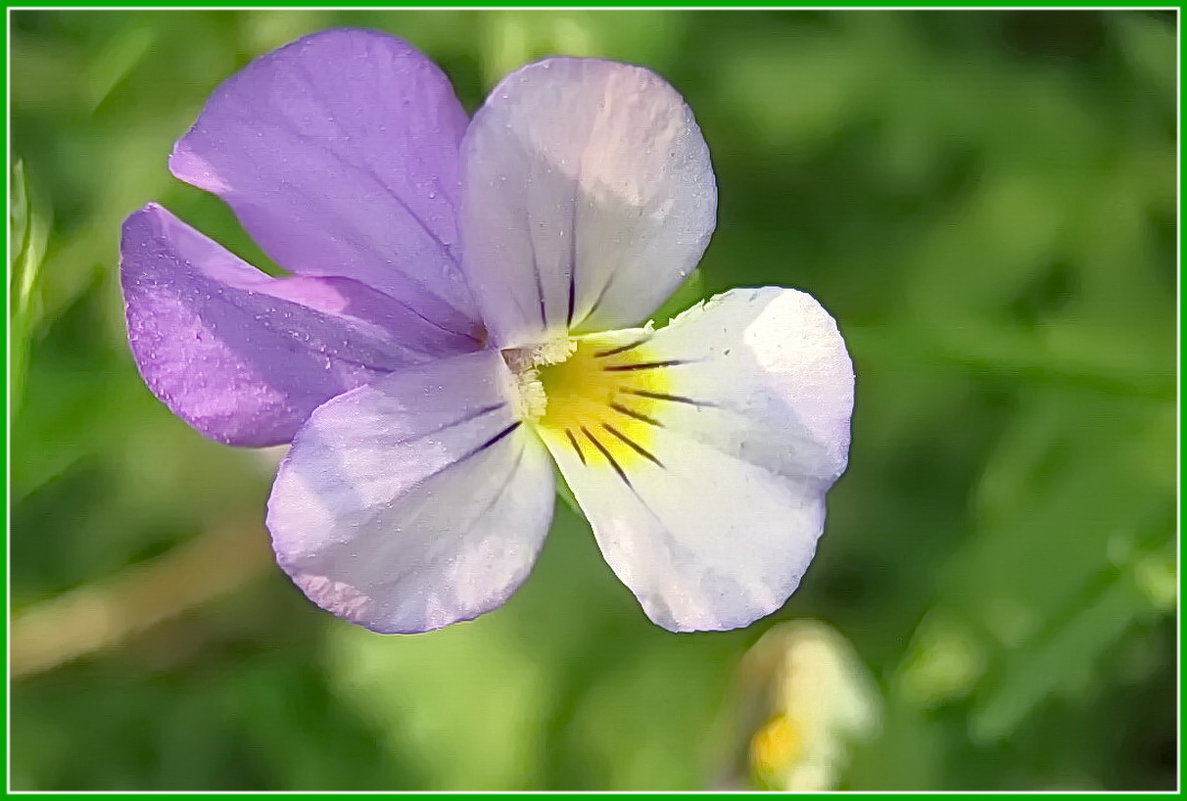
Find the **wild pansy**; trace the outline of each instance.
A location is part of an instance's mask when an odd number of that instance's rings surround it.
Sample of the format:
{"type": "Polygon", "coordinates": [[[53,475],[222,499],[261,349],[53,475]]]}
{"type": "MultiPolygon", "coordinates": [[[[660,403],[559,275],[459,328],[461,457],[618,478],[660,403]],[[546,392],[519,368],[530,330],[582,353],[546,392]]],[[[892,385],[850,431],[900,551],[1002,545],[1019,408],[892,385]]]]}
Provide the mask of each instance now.
{"type": "Polygon", "coordinates": [[[675,631],[739,628],[776,610],[797,587],[823,528],[826,492],[846,467],[853,388],[852,366],[833,320],[808,294],[775,287],[729,290],[657,329],[645,322],[696,266],[715,226],[716,188],[707,147],[688,107],[670,85],[643,68],[599,60],[558,57],[529,65],[505,77],[470,121],[440,69],[402,40],[367,30],[332,30],[307,37],[256,60],[219,87],[169,158],[174,176],[222,197],[260,247],[292,276],[270,278],[154,204],[124,222],[121,265],[131,347],[147,385],[174,412],[206,436],[235,446],[292,443],[273,486],[266,517],[279,563],[311,600],[329,611],[378,632],[419,632],[474,618],[501,605],[528,575],[551,522],[556,464],[590,523],[602,554],[654,622],[675,631]]]}
{"type": "Polygon", "coordinates": [[[748,785],[767,790],[823,792],[835,789],[853,746],[877,734],[882,707],[877,685],[852,645],[836,631],[820,621],[800,619],[777,624],[765,633],[739,662],[733,709],[739,733],[746,734],[748,747],[740,750],[746,764],[732,767],[729,785],[739,789],[748,785]]]}

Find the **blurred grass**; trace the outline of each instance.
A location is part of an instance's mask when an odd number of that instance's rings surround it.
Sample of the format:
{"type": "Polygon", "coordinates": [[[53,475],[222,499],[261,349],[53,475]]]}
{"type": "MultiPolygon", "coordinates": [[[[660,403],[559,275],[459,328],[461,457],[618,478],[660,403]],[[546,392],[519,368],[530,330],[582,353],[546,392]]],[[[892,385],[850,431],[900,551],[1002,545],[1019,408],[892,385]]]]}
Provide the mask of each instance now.
{"type": "Polygon", "coordinates": [[[169,177],[164,158],[215,85],[255,55],[323,26],[374,26],[409,39],[445,67],[470,110],[504,72],[531,58],[567,52],[644,63],[669,78],[687,97],[709,141],[720,189],[719,228],[700,271],[705,292],[770,282],[809,290],[837,317],[856,361],[859,388],[850,471],[830,495],[830,519],[816,564],[782,613],[739,633],[673,636],[651,626],[599,557],[585,524],[562,506],[536,572],[504,610],[438,634],[398,639],[374,636],[318,613],[267,565],[232,591],[80,660],[16,681],[12,691],[12,784],[17,789],[708,788],[724,762],[719,726],[728,682],[743,651],[777,620],[816,615],[846,634],[881,684],[886,712],[881,737],[857,750],[842,786],[863,789],[1169,788],[1175,783],[1176,433],[1176,34],[1173,14],[1144,12],[106,11],[13,11],[11,49],[10,384],[13,397],[11,592],[16,615],[74,589],[88,590],[233,521],[261,519],[271,470],[268,458],[208,443],[174,418],[144,390],[126,349],[115,268],[120,220],[155,199],[262,267],[272,268],[218,201],[169,177]]]}

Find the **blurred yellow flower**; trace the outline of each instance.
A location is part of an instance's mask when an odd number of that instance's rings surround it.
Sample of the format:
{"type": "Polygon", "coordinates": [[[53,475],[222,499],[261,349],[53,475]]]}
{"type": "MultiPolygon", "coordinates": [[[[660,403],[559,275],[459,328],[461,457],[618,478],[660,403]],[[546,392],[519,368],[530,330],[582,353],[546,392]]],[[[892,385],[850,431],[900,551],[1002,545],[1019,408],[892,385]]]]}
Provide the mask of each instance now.
{"type": "Polygon", "coordinates": [[[744,745],[736,766],[734,783],[775,790],[821,791],[835,788],[847,760],[850,743],[871,737],[878,729],[880,696],[873,680],[848,641],[825,623],[805,619],[778,625],[765,634],[742,659],[738,671],[738,702],[735,708],[744,745]]]}

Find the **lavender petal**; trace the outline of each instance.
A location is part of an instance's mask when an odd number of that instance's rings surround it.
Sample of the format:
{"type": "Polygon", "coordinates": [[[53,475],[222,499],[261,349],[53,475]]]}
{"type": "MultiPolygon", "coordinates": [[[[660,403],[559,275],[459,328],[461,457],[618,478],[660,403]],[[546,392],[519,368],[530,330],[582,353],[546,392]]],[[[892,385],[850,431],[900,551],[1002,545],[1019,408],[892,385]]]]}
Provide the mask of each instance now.
{"type": "Polygon", "coordinates": [[[426,316],[459,331],[479,319],[458,265],[455,219],[458,145],[468,121],[445,75],[420,52],[399,39],[373,31],[336,29],[311,35],[257,59],[216,89],[192,129],[176,143],[169,166],[176,177],[218,195],[231,206],[251,236],[278,264],[299,275],[352,277],[407,303],[426,316]]]}
{"type": "Polygon", "coordinates": [[[169,408],[204,435],[232,445],[263,446],[288,442],[313,409],[332,397],[399,368],[477,347],[475,340],[446,331],[418,317],[388,297],[351,279],[271,278],[248,265],[159,206],[151,204],[125,220],[121,245],[121,276],[131,350],[146,384],[169,408]]]}

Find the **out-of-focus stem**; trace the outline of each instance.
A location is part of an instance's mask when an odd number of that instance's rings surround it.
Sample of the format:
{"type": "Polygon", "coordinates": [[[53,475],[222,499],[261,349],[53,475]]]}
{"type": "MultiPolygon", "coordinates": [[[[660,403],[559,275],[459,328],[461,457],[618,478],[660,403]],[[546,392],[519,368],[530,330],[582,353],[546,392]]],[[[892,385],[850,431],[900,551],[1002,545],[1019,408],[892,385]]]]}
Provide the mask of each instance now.
{"type": "Polygon", "coordinates": [[[86,585],[31,607],[14,617],[10,631],[10,677],[19,678],[44,672],[79,657],[119,643],[159,623],[243,587],[263,574],[273,563],[266,532],[254,523],[225,526],[203,535],[159,557],[126,569],[110,578],[86,585]]]}

